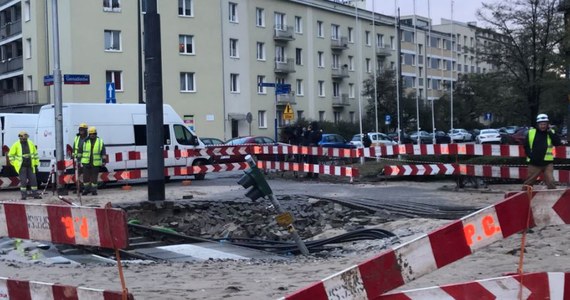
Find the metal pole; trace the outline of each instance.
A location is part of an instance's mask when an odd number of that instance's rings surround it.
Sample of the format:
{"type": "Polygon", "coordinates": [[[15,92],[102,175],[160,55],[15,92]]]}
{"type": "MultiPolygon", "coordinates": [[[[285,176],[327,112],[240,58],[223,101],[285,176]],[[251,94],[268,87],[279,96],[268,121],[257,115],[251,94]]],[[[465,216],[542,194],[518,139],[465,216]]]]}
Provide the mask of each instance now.
{"type": "MultiPolygon", "coordinates": [[[[430,0],[428,0],[428,17],[430,21],[428,29],[428,36],[426,44],[426,53],[425,57],[426,61],[425,73],[426,75],[425,79],[426,91],[426,100],[428,100],[429,102],[428,92],[427,77],[429,65],[428,67],[427,62],[427,53],[430,41],[431,35],[431,25],[432,19],[431,21],[430,4],[430,0]]],[[[435,118],[434,103],[435,99],[432,97],[431,101],[432,123],[432,143],[436,145],[436,133],[435,118]]]]}
{"type": "Polygon", "coordinates": [[[275,85],[275,95],[274,106],[275,110],[274,127],[274,138],[275,142],[278,142],[277,137],[278,139],[278,134],[277,130],[278,122],[277,110],[278,96],[277,91],[279,83],[276,82],[275,85]]]}
{"type": "MultiPolygon", "coordinates": [[[[450,110],[451,118],[450,122],[451,128],[449,129],[453,130],[454,122],[453,101],[453,69],[451,72],[451,82],[450,89],[451,87],[450,98],[450,110]]],[[[451,0],[451,29],[452,41],[453,42],[454,31],[453,8],[454,4],[454,0],[451,0]]],[[[451,56],[452,61],[453,63],[454,52],[453,47],[453,43],[452,43],[451,56]]]]}
{"type": "MultiPolygon", "coordinates": [[[[355,14],[356,30],[357,32],[356,36],[357,38],[356,42],[358,46],[358,62],[359,60],[358,69],[358,74],[357,78],[358,82],[357,87],[358,96],[359,118],[359,122],[360,136],[361,144],[363,144],[363,135],[362,112],[362,74],[363,70],[362,65],[362,35],[361,28],[359,25],[358,10],[358,6],[357,2],[354,2],[355,6],[355,14]]],[[[360,164],[364,164],[365,160],[364,155],[360,159],[360,164]]]]}
{"type": "Polygon", "coordinates": [[[374,95],[373,95],[375,111],[375,132],[379,132],[378,108],[377,89],[377,68],[378,64],[377,59],[377,47],[378,42],[375,30],[375,0],[372,0],[372,16],[373,18],[372,22],[373,30],[373,34],[375,41],[373,48],[373,55],[374,71],[373,75],[374,85],[374,95]]]}
{"type": "MultiPolygon", "coordinates": [[[[309,255],[309,252],[304,242],[300,237],[293,224],[289,224],[287,228],[287,229],[293,238],[297,245],[300,251],[303,255],[309,255]]],[[[270,194],[269,197],[273,205],[277,210],[280,214],[286,213],[285,212],[278,201],[274,194],[270,194]]]]}
{"type": "Polygon", "coordinates": [[[397,117],[397,122],[398,144],[401,144],[402,138],[401,130],[400,109],[400,88],[399,84],[401,75],[401,57],[400,24],[400,11],[397,5],[397,0],[394,0],[396,12],[395,22],[396,42],[396,54],[397,58],[396,67],[396,83],[397,117]]]}
{"type": "Polygon", "coordinates": [[[55,180],[57,187],[58,195],[66,195],[65,187],[59,180],[63,175],[64,170],[61,166],[64,160],[63,135],[63,124],[62,101],[62,79],[60,65],[59,33],[58,20],[58,4],[57,0],[52,0],[52,21],[53,41],[54,67],[53,71],[54,85],[54,107],[55,129],[56,159],[56,180],[55,180]]]}
{"type": "MultiPolygon", "coordinates": [[[[420,125],[420,120],[419,101],[418,88],[416,84],[416,114],[417,136],[417,145],[421,144],[420,125]]],[[[413,3],[413,14],[414,38],[415,50],[416,56],[419,52],[418,48],[417,33],[417,27],[416,20],[417,22],[416,9],[416,0],[414,0],[413,3]]],[[[418,64],[416,61],[416,77],[418,73],[418,64]]],[[[414,78],[414,84],[415,82],[415,78],[414,78]]]]}

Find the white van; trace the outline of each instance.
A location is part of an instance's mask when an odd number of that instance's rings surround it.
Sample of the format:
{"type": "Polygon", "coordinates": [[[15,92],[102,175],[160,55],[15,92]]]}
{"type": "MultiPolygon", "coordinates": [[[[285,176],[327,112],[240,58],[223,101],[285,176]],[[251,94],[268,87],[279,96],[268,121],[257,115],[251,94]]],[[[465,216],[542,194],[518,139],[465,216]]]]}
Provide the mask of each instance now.
{"type": "MultiPolygon", "coordinates": [[[[106,104],[84,103],[64,103],[62,107],[63,115],[63,141],[66,161],[71,155],[74,139],[81,123],[87,123],[89,127],[96,127],[98,136],[103,139],[110,161],[102,171],[112,172],[116,171],[138,169],[147,169],[147,159],[115,162],[114,154],[118,152],[138,151],[144,154],[147,150],[146,119],[146,104],[106,104]]],[[[36,142],[40,160],[38,176],[42,183],[46,181],[56,161],[54,104],[42,106],[39,113],[36,142]]],[[[199,140],[195,133],[190,131],[170,105],[163,105],[164,119],[164,150],[184,150],[204,148],[204,144],[199,140]]],[[[208,164],[210,158],[205,156],[182,158],[176,158],[169,156],[165,161],[165,167],[182,166],[192,166],[208,164]]],[[[193,176],[198,180],[204,179],[205,174],[198,174],[193,176]]]]}
{"type": "Polygon", "coordinates": [[[18,176],[13,167],[9,164],[8,153],[10,148],[13,143],[19,140],[18,135],[19,131],[26,131],[33,142],[36,143],[35,136],[38,114],[10,113],[0,113],[1,138],[2,152],[2,156],[0,160],[1,171],[0,176],[5,177],[11,177],[18,176]]]}

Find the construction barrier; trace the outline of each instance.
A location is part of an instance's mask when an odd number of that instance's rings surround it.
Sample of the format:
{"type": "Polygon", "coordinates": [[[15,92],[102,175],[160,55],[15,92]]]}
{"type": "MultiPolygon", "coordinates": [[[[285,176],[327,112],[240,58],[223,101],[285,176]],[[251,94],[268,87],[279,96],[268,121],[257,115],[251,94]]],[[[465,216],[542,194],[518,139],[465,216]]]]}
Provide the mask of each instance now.
{"type": "Polygon", "coordinates": [[[283,162],[271,161],[258,161],[257,164],[258,167],[264,169],[287,171],[304,172],[310,172],[320,174],[336,176],[351,177],[351,178],[358,177],[359,173],[357,168],[336,166],[324,165],[320,165],[304,163],[283,162]]]}
{"type": "Polygon", "coordinates": [[[570,299],[570,273],[552,272],[544,272],[540,273],[533,273],[500,277],[457,284],[410,290],[385,294],[377,298],[379,300],[423,300],[425,299],[438,300],[497,299],[557,299],[561,300],[566,299],[570,299]]]}
{"type": "MultiPolygon", "coordinates": [[[[123,294],[120,292],[71,286],[33,281],[27,281],[11,279],[3,277],[0,277],[0,299],[15,299],[19,300],[38,299],[66,299],[89,300],[123,300],[123,294]]],[[[133,294],[128,294],[126,298],[130,300],[134,299],[133,294]]]]}
{"type": "Polygon", "coordinates": [[[478,250],[499,240],[507,238],[530,227],[552,225],[570,224],[570,190],[548,190],[546,191],[536,191],[530,196],[525,192],[520,192],[497,203],[462,218],[423,236],[384,252],[369,260],[330,276],[312,285],[285,297],[289,300],[299,300],[310,299],[314,300],[345,299],[372,299],[472,254],[478,250]]]}

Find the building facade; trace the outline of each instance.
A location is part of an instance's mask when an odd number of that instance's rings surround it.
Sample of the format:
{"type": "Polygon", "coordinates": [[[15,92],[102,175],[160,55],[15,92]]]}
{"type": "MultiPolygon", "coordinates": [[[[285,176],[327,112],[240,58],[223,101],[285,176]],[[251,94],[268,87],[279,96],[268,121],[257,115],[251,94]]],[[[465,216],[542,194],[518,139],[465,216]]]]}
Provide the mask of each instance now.
{"type": "MultiPolygon", "coordinates": [[[[226,139],[253,134],[273,137],[277,128],[303,118],[309,120],[358,122],[366,101],[361,94],[361,83],[377,72],[397,65],[395,18],[352,6],[351,2],[287,0],[180,0],[176,1],[157,1],[161,22],[161,35],[162,55],[163,97],[200,136],[211,136],[226,139]],[[282,114],[288,105],[294,110],[294,120],[285,120],[282,114]],[[277,89],[270,84],[284,85],[277,89]]],[[[114,82],[118,103],[144,103],[144,48],[142,44],[145,1],[104,0],[100,1],[58,1],[60,66],[63,74],[90,74],[90,85],[63,85],[63,102],[104,102],[106,98],[106,83],[114,82]]],[[[52,87],[44,85],[44,76],[53,72],[52,1],[14,0],[0,0],[0,112],[36,112],[42,104],[53,103],[52,87]]],[[[461,41],[478,38],[476,27],[445,24],[432,26],[430,19],[417,16],[401,17],[401,69],[404,86],[410,91],[415,91],[420,99],[433,100],[442,96],[459,74],[490,70],[477,61],[476,55],[464,54],[461,41]]]]}

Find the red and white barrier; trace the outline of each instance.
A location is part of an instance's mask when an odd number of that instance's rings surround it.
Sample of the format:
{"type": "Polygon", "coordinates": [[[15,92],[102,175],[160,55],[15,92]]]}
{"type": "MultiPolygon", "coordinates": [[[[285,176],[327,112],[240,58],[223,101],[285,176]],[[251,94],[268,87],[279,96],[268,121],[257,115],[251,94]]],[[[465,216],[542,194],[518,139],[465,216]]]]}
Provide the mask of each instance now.
{"type": "Polygon", "coordinates": [[[0,203],[0,237],[6,237],[48,241],[55,243],[66,244],[95,246],[109,248],[126,248],[128,244],[128,234],[126,214],[122,209],[81,207],[53,205],[11,203],[0,203]]]}
{"type": "Polygon", "coordinates": [[[417,164],[415,165],[386,166],[384,168],[384,174],[390,176],[397,176],[420,175],[457,175],[457,167],[453,164],[417,164]]]}
{"type": "Polygon", "coordinates": [[[201,174],[215,172],[223,172],[228,171],[243,170],[249,167],[246,162],[238,162],[240,163],[217,164],[209,165],[205,165],[186,167],[173,167],[165,168],[165,176],[181,176],[197,174],[201,174]]]}
{"type": "Polygon", "coordinates": [[[320,174],[336,176],[351,177],[358,177],[359,173],[357,168],[336,166],[325,165],[321,165],[302,163],[285,162],[267,161],[258,161],[257,164],[258,168],[266,169],[288,171],[306,172],[310,172],[320,174]]]}
{"type": "Polygon", "coordinates": [[[0,177],[0,188],[17,187],[19,184],[19,178],[17,177],[0,177]]]}
{"type": "MultiPolygon", "coordinates": [[[[121,292],[70,286],[58,284],[54,284],[34,281],[27,281],[11,279],[3,277],[0,277],[0,299],[14,299],[18,300],[39,299],[55,299],[98,300],[122,300],[123,296],[121,292]]],[[[127,299],[131,300],[134,299],[133,294],[127,294],[127,299]]]]}
{"type": "Polygon", "coordinates": [[[269,146],[261,146],[257,145],[252,147],[252,153],[257,155],[260,154],[276,155],[274,154],[283,155],[302,155],[323,156],[327,157],[348,158],[359,158],[359,151],[356,149],[328,148],[307,146],[291,146],[287,145],[269,146]]]}
{"type": "Polygon", "coordinates": [[[552,272],[543,272],[509,276],[480,280],[464,283],[448,285],[390,293],[379,296],[378,300],[458,300],[483,299],[570,299],[570,273],[552,272]]]}
{"type": "Polygon", "coordinates": [[[285,297],[284,299],[293,300],[310,299],[314,300],[345,299],[374,299],[385,293],[463,258],[496,241],[507,238],[527,228],[527,219],[530,212],[530,227],[550,225],[570,224],[570,190],[549,190],[535,192],[531,201],[525,192],[518,193],[496,204],[483,209],[416,239],[384,252],[369,260],[328,277],[312,285],[285,297]]]}

